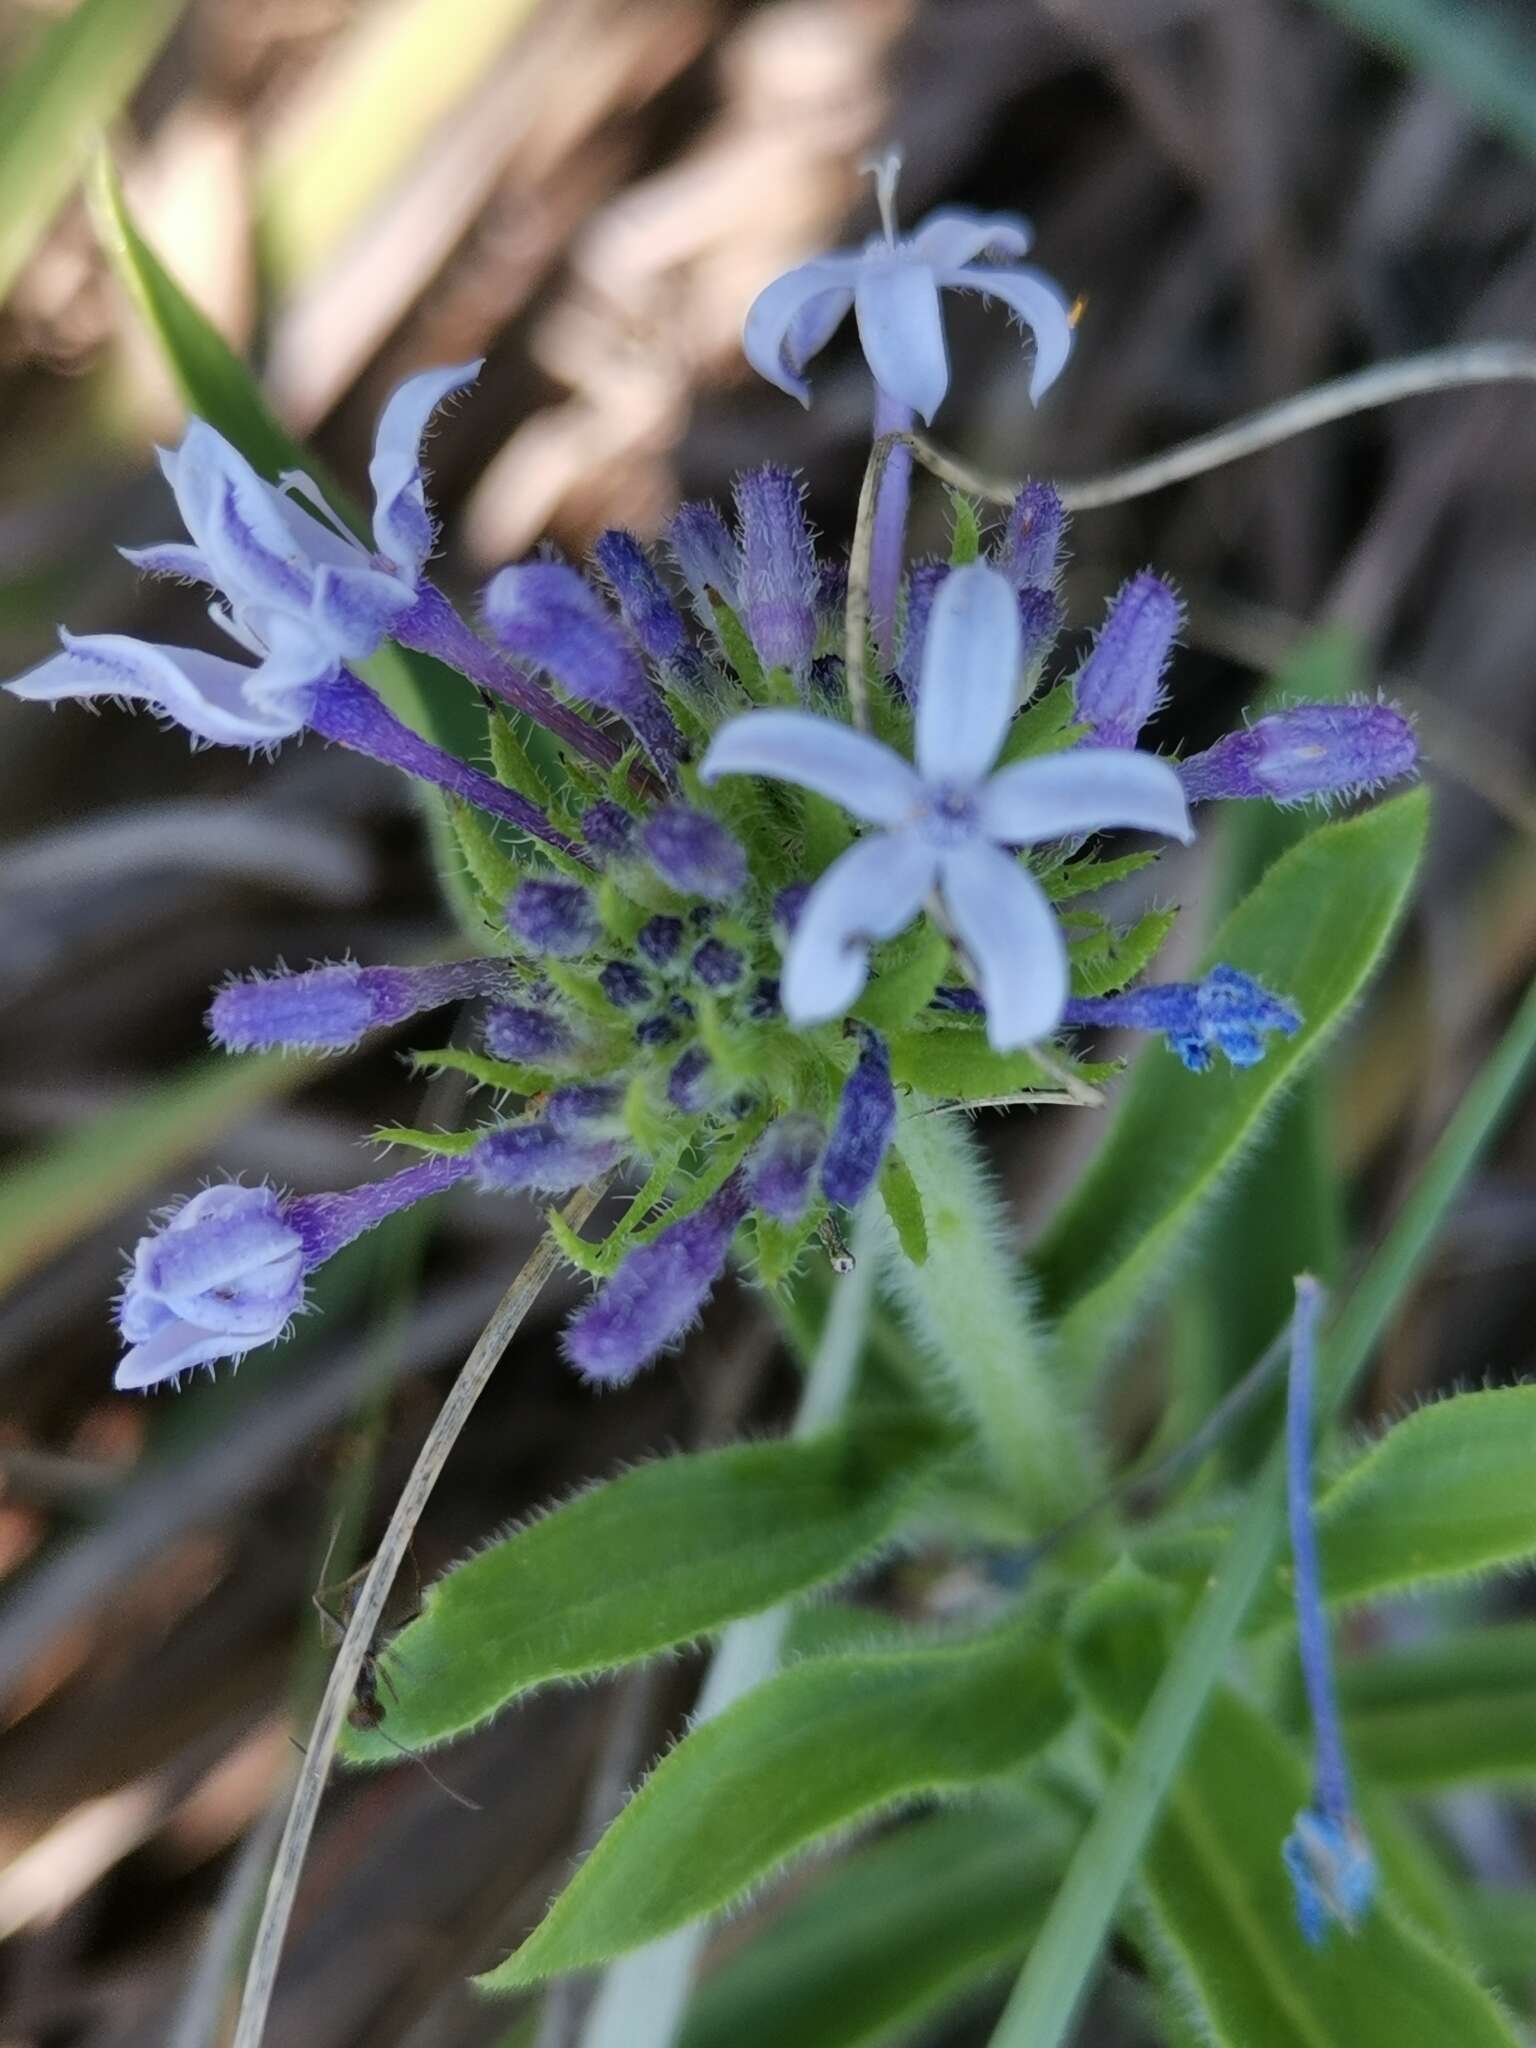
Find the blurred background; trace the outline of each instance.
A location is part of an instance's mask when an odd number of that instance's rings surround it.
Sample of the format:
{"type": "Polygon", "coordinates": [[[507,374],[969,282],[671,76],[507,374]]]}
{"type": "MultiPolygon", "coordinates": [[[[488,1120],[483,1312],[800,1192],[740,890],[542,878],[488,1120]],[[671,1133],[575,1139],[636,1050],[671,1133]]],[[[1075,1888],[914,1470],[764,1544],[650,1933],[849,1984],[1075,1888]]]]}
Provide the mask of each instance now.
{"type": "MultiPolygon", "coordinates": [[[[284,421],[357,485],[381,399],[410,370],[485,353],[485,377],[431,444],[448,584],[461,596],[548,534],[578,554],[605,523],[655,533],[681,496],[726,494],[733,469],[770,458],[801,466],[828,549],[845,547],[868,440],[869,388],[848,334],[818,361],[809,414],[748,374],[737,341],[751,295],[781,268],[873,226],[863,155],[898,139],[906,219],[940,202],[1029,213],[1041,262],[1086,303],[1073,364],[1036,417],[1015,330],[975,302],[950,302],[956,374],[937,437],[995,474],[1092,475],[1363,362],[1453,341],[1536,332],[1536,28],[1511,0],[335,0],[141,0],[137,51],[99,97],[137,222],[188,291],[260,373],[284,421]]],[[[532,1209],[468,1198],[390,1227],[334,1263],[296,1342],[172,1400],[114,1396],[110,1297],[145,1213],[218,1168],[320,1190],[381,1170],[360,1139],[377,1122],[450,1123],[459,1102],[412,1079],[395,1041],[348,1060],[226,1063],[203,1050],[207,990],[232,970],[333,957],[410,958],[446,933],[410,790],[384,770],[310,742],[256,765],[126,716],[0,702],[0,2044],[12,2048],[205,2048],[228,1962],[219,1945],[261,1872],[328,1650],[310,1592],[366,1555],[445,1385],[539,1228],[532,1209]]],[[[1372,1239],[1536,960],[1536,394],[1508,387],[1417,399],[1076,525],[1069,603],[1082,630],[1122,577],[1150,560],[1180,583],[1190,620],[1159,742],[1204,745],[1259,699],[1309,635],[1418,715],[1439,803],[1429,878],[1389,973],[1312,1098],[1326,1114],[1309,1219],[1323,1264],[1372,1239]]],[[[462,1985],[531,1925],[594,1821],[679,1722],[698,1674],[688,1661],[622,1685],[546,1695],[435,1761],[471,1814],[411,1764],[334,1788],[307,1868],[269,2038],[279,2048],[562,2048],[574,2002],[526,2023],[462,1985]]],[[[57,623],[174,638],[200,633],[196,594],[138,586],[113,546],[171,537],[175,522],[150,449],[179,432],[179,403],[100,251],[83,199],[37,191],[13,148],[0,177],[25,231],[0,230],[0,673],[43,657],[57,623]]],[[[617,1397],[582,1391],[555,1356],[556,1289],[503,1364],[417,1536],[423,1578],[531,1507],[650,1452],[778,1426],[795,1379],[760,1308],[727,1292],[686,1354],[617,1397]]],[[[1448,1385],[1529,1373],[1536,1283],[1536,1122],[1510,1131],[1378,1364],[1366,1419],[1448,1385]]],[[[1098,1136],[1089,1115],[991,1118],[1023,1245],[1098,1136]]],[[[1525,1883],[1536,1837],[1519,1809],[1469,1796],[1449,1816],[1487,1883],[1525,1883]]],[[[1128,1442],[1151,1426],[1169,1344],[1201,1341],[1199,1287],[1117,1396],[1128,1442]]],[[[59,0],[2,0],[0,62],[31,92],[24,57],[71,10],[59,0]]],[[[1189,906],[1181,959],[1193,957],[1224,850],[1216,833],[1159,880],[1189,906]]],[[[1086,2039],[1147,2040],[1114,1980],[1086,2039]]],[[[924,2042],[984,2040],[986,1986],[966,2023],[924,2042]]],[[[918,544],[938,538],[941,506],[922,500],[918,544]]],[[[1264,1206],[1267,1182],[1252,1173],[1229,1198],[1264,1206]]],[[[897,1571],[872,1596],[909,1598],[897,1571]]]]}

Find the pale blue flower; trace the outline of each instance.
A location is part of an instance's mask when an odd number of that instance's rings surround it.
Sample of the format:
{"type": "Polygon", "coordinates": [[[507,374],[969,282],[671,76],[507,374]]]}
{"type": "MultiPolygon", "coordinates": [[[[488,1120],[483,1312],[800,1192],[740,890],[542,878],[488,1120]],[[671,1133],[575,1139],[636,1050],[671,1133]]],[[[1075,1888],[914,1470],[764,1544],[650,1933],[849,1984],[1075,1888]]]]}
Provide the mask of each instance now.
{"type": "Polygon", "coordinates": [[[380,418],[372,462],[375,554],[351,536],[308,479],[296,472],[271,485],[210,424],[194,418],[177,450],[161,451],[161,464],[191,540],[123,552],[145,571],[207,583],[220,594],[210,616],[257,664],[112,635],[61,635],[62,651],[8,686],[19,697],[44,701],[100,697],[142,701],[215,745],[273,746],[307,724],[317,691],[345,665],[373,655],[395,621],[414,605],[434,530],[425,503],[420,447],[429,418],[444,398],[478,374],[478,363],[424,372],[407,380],[390,398],[380,418]]]}
{"type": "Polygon", "coordinates": [[[876,383],[890,398],[930,422],[949,385],[949,366],[940,298],[942,290],[974,291],[1002,301],[1035,336],[1035,357],[1029,388],[1036,403],[1062,371],[1073,343],[1071,304],[1050,277],[1019,262],[1032,243],[1030,226],[1016,215],[984,216],[949,209],[931,214],[910,236],[898,236],[894,211],[895,157],[876,166],[883,230],[859,249],[837,250],[778,277],[757,296],[746,317],[742,346],[758,373],[805,405],[810,400],[804,365],[825,346],[850,309],[855,313],[863,352],[876,383]]]}
{"type": "Polygon", "coordinates": [[[1040,887],[1007,849],[1119,827],[1151,830],[1187,842],[1193,835],[1178,775],[1167,762],[1129,749],[1082,749],[993,768],[1018,705],[1022,652],[1017,597],[1007,578],[980,561],[952,572],[936,598],[925,639],[916,720],[915,767],[879,741],[828,719],[791,709],[751,711],[719,730],[700,768],[705,783],[736,773],[767,775],[818,792],[882,831],[862,838],[830,865],[801,909],[785,957],[781,996],[789,1020],[804,1027],[843,1015],[857,999],[867,979],[869,944],[902,931],[934,890],[978,978],[993,1047],[1010,1050],[1042,1038],[1060,1022],[1069,992],[1068,956],[1058,921],[1040,887]]]}

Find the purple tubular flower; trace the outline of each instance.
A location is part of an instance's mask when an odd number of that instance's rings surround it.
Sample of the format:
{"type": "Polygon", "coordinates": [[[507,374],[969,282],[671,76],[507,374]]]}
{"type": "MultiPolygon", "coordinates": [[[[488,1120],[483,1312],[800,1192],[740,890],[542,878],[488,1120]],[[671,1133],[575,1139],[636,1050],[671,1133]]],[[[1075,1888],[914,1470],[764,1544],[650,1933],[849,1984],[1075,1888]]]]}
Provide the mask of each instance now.
{"type": "Polygon", "coordinates": [[[285,1220],[297,1231],[303,1243],[306,1270],[312,1269],[394,1213],[453,1186],[469,1173],[469,1162],[464,1156],[432,1156],[390,1177],[344,1191],[293,1198],[282,1205],[285,1220]]]}
{"type": "Polygon", "coordinates": [[[1178,773],[1191,802],[1220,798],[1266,798],[1281,805],[1360,794],[1417,772],[1418,750],[1414,727],[1400,711],[1386,702],[1302,703],[1262,718],[1179,765],[1178,773]]]}
{"type": "Polygon", "coordinates": [[[744,622],[764,665],[800,675],[807,669],[816,645],[819,575],[811,534],[804,515],[802,485],[792,473],[771,465],[740,475],[735,488],[741,551],[741,606],[744,622]]]}
{"type": "Polygon", "coordinates": [[[744,1177],[740,1170],[698,1210],[663,1229],[655,1239],[631,1252],[617,1271],[567,1325],[563,1342],[568,1359],[587,1379],[602,1384],[623,1384],[683,1336],[698,1316],[724,1269],[732,1236],[749,1207],[744,1177]]]}
{"type": "Polygon", "coordinates": [[[1182,619],[1182,606],[1170,586],[1146,570],[1130,578],[1114,598],[1087,660],[1075,680],[1076,720],[1090,728],[1084,744],[1097,747],[1131,748],[1164,699],[1162,681],[1182,619]]]}
{"type": "Polygon", "coordinates": [[[435,784],[454,797],[506,820],[539,841],[582,861],[587,858],[573,842],[555,829],[537,804],[421,738],[389,711],[380,698],[349,670],[342,668],[316,687],[306,723],[324,739],[367,755],[435,784]]]}
{"type": "Polygon", "coordinates": [[[649,919],[641,928],[637,936],[637,943],[642,954],[657,968],[664,968],[675,961],[683,940],[685,928],[681,919],[666,914],[659,914],[649,919]]]}
{"type": "Polygon", "coordinates": [[[486,587],[483,603],[486,621],[497,642],[510,653],[547,670],[571,696],[609,711],[627,721],[657,765],[668,775],[683,751],[681,739],[666,707],[647,678],[632,644],[598,595],[575,568],[557,561],[535,561],[501,570],[486,587]]]}
{"type": "Polygon", "coordinates": [[[601,925],[591,897],[581,885],[562,881],[522,881],[507,902],[505,915],[509,929],[532,950],[557,957],[576,957],[591,950],[601,939],[601,925]]]}
{"type": "Polygon", "coordinates": [[[651,993],[651,985],[645,974],[630,961],[614,960],[605,964],[598,976],[599,987],[607,1000],[617,1008],[632,1008],[648,1000],[651,993]]]}
{"type": "Polygon", "coordinates": [[[698,619],[708,632],[715,633],[717,624],[710,593],[737,609],[740,596],[741,558],[717,508],[706,500],[681,504],[667,531],[668,545],[678,571],[689,592],[698,619]]]}
{"type": "Polygon", "coordinates": [[[622,529],[609,529],[598,536],[593,552],[597,565],[613,591],[630,632],[649,659],[663,665],[685,662],[693,653],[684,620],[645,549],[634,534],[622,529]]]}
{"type": "Polygon", "coordinates": [[[1045,657],[1061,630],[1064,614],[1060,601],[1053,591],[1040,588],[1024,588],[1017,594],[1021,633],[1021,653],[1023,666],[1028,669],[1045,657]]]}
{"type": "Polygon", "coordinates": [[[830,1202],[854,1209],[870,1191],[878,1176],[895,1129],[897,1108],[887,1048],[877,1033],[861,1026],[861,1051],[854,1069],[844,1086],[821,1168],[821,1187],[830,1202]]]}
{"type": "Polygon", "coordinates": [[[710,815],[675,803],[655,811],[641,830],[644,850],[660,877],[677,890],[718,902],[727,900],[741,890],[747,878],[746,854],[731,834],[710,815]]]}
{"type": "Polygon", "coordinates": [[[1060,571],[1060,555],[1065,526],[1065,511],[1057,491],[1045,482],[1030,482],[1020,492],[1011,509],[996,564],[1018,589],[1036,588],[1054,590],[1060,571]]]}
{"type": "Polygon", "coordinates": [[[499,1004],[489,1010],[485,1016],[483,1037],[487,1050],[495,1058],[522,1064],[541,1065],[550,1061],[567,1059],[576,1049],[575,1037],[564,1021],[549,1012],[525,1005],[499,1004]]]}
{"type": "Polygon", "coordinates": [[[690,963],[692,973],[707,988],[716,992],[725,992],[737,986],[745,970],[745,961],[741,953],[718,938],[710,937],[695,950],[690,963]]]}
{"type": "Polygon", "coordinates": [[[609,858],[624,856],[632,846],[635,830],[635,820],[622,806],[608,799],[600,799],[585,810],[581,818],[582,833],[588,845],[598,854],[609,858]]]}
{"type": "Polygon", "coordinates": [[[711,1060],[704,1048],[695,1044],[682,1053],[669,1072],[666,1085],[667,1098],[674,1107],[687,1114],[696,1114],[708,1107],[715,1093],[710,1083],[711,1060]]]}
{"type": "Polygon", "coordinates": [[[747,1167],[749,1190],[753,1205],[781,1224],[792,1225],[800,1221],[809,1203],[815,1170],[825,1143],[825,1132],[819,1120],[809,1113],[793,1112],[774,1120],[756,1146],[747,1167]]]}
{"type": "Polygon", "coordinates": [[[1293,1006],[1266,990],[1257,980],[1230,966],[1218,965],[1196,983],[1153,984],[1104,998],[1075,998],[1068,1001],[1062,1021],[1070,1026],[1117,1026],[1162,1034],[1169,1049],[1191,1072],[1209,1071],[1218,1050],[1237,1068],[1256,1066],[1266,1056],[1265,1034],[1275,1032],[1292,1037],[1303,1021],[1293,1006]]]}
{"type": "Polygon", "coordinates": [[[563,1130],[547,1120],[506,1126],[478,1142],[469,1157],[478,1187],[486,1191],[509,1193],[533,1191],[556,1194],[572,1190],[608,1171],[619,1160],[623,1147],[619,1141],[583,1135],[580,1131],[563,1130]]]}
{"type": "Polygon", "coordinates": [[[423,968],[364,967],[352,962],[331,963],[300,972],[250,976],[232,983],[217,993],[206,1018],[214,1042],[233,1052],[286,1048],[305,1050],[346,1050],[356,1045],[367,1030],[399,1021],[452,1000],[493,992],[507,984],[510,969],[504,960],[470,960],[423,968]]]}
{"type": "Polygon", "coordinates": [[[919,686],[923,653],[930,613],[938,591],[950,574],[948,563],[929,561],[914,563],[907,573],[905,607],[895,671],[908,706],[915,705],[919,686]]]}

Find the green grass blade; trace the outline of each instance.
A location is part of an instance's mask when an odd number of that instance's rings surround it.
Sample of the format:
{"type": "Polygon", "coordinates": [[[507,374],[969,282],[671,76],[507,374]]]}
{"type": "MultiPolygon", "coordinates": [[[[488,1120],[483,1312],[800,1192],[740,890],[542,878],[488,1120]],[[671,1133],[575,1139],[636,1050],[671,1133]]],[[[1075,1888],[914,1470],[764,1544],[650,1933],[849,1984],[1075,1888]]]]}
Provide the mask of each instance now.
{"type": "Polygon", "coordinates": [[[82,175],[104,127],[114,119],[135,90],[183,11],[187,0],[84,0],[43,34],[0,93],[0,299],[8,294],[21,268],[82,175]]]}
{"type": "Polygon", "coordinates": [[[1473,0],[1318,0],[1332,14],[1412,70],[1435,79],[1476,114],[1485,125],[1531,155],[1536,155],[1536,37],[1513,26],[1518,10],[1504,11],[1473,0]]]}
{"type": "MultiPolygon", "coordinates": [[[[1087,1833],[991,2043],[991,2048],[1061,2048],[1177,1772],[1255,1595],[1272,1563],[1283,1532],[1283,1447],[1277,1447],[1262,1472],[1208,1593],[1183,1633],[1087,1833]]],[[[1536,987],[1533,983],[1501,1041],[1465,1095],[1392,1229],[1331,1330],[1324,1354],[1320,1406],[1325,1415],[1336,1412],[1417,1273],[1460,1189],[1520,1091],[1536,1058],[1536,987]]]]}

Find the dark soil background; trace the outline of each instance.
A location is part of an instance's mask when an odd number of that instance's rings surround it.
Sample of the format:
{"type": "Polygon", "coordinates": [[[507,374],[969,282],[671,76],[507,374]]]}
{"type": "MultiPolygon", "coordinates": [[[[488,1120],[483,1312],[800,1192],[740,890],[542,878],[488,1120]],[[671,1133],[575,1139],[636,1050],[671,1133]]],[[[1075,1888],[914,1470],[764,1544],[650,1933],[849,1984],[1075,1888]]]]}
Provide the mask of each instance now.
{"type": "MultiPolygon", "coordinates": [[[[872,224],[863,153],[898,137],[906,218],[940,202],[1029,213],[1041,262],[1087,302],[1074,362],[1036,418],[1014,330],[972,302],[951,319],[956,377],[936,435],[992,472],[1090,475],[1326,377],[1435,344],[1536,332],[1536,57],[1510,49],[1490,98],[1458,33],[1453,78],[1300,0],[521,0],[193,0],[114,138],[133,207],[168,263],[264,374],[284,417],[357,482],[383,395],[412,368],[487,353],[486,376],[432,446],[449,581],[463,596],[546,533],[577,551],[607,522],[656,530],[680,495],[725,494],[733,468],[772,457],[802,466],[827,544],[845,546],[868,435],[866,378],[848,336],[820,360],[809,414],[750,376],[736,342],[750,295],[781,267],[872,224]]],[[[393,1044],[315,1068],[293,1061],[238,1086],[201,1037],[208,988],[234,969],[336,956],[408,957],[446,932],[410,791],[388,773],[310,742],[258,764],[118,713],[44,712],[0,697],[0,1904],[0,2042],[15,2048],[187,2048],[218,1908],[257,1870],[324,1662],[311,1593],[337,1520],[349,1562],[366,1555],[445,1384],[538,1231],[532,1209],[464,1198],[339,1260],[294,1344],[174,1399],[114,1396],[110,1296],[145,1212],[218,1169],[326,1189],[379,1170],[359,1141],[374,1123],[451,1119],[451,1093],[428,1105],[393,1044]]],[[[1122,576],[1150,560],[1179,581],[1191,613],[1161,743],[1201,744],[1233,724],[1310,625],[1358,634],[1371,678],[1418,714],[1438,803],[1431,868],[1393,967],[1328,1072],[1335,1157],[1360,1243],[1379,1228],[1536,961],[1536,392],[1505,387],[1416,399],[1076,525],[1070,600],[1083,628],[1122,576]]],[[[469,1814],[411,1764],[333,1789],[312,1851],[272,2023],[272,2048],[492,2048],[518,2020],[462,1987],[537,1917],[604,1794],[668,1738],[697,1676],[687,1661],[648,1679],[545,1696],[438,1760],[469,1814]]],[[[42,657],[56,622],[169,637],[198,631],[195,596],[138,587],[112,547],[172,534],[150,446],[179,432],[175,404],[74,203],[0,310],[0,673],[42,657]]],[[[553,1293],[505,1361],[418,1534],[422,1577],[529,1508],[651,1451],[778,1424],[794,1378],[757,1306],[727,1292],[686,1354],[615,1398],[588,1395],[557,1360],[553,1293]]],[[[1527,1374],[1536,1297],[1536,1125],[1526,1112],[1477,1184],[1375,1373],[1377,1412],[1450,1384],[1527,1374]]],[[[1055,1112],[990,1120],[1024,1242],[1098,1136],[1093,1118],[1055,1112]]],[[[1530,1837],[1519,1812],[1471,1799],[1465,1840],[1489,1881],[1525,1881],[1530,1837]]],[[[1518,11],[1464,5],[1468,35],[1522,33],[1518,11]]],[[[63,8],[0,5],[0,49],[63,8]]],[[[1091,2038],[1136,2040],[1132,1999],[1091,2038]]],[[[1206,885],[1201,853],[1177,873],[1191,906],[1206,885]]]]}

